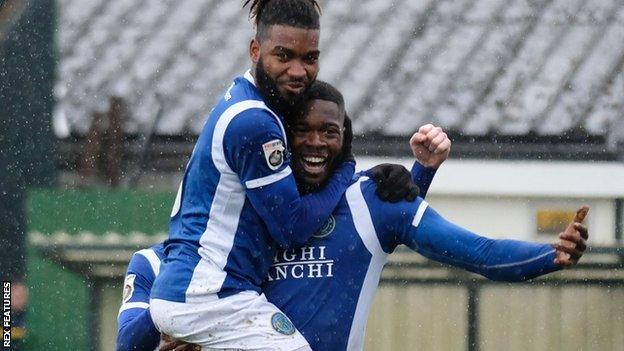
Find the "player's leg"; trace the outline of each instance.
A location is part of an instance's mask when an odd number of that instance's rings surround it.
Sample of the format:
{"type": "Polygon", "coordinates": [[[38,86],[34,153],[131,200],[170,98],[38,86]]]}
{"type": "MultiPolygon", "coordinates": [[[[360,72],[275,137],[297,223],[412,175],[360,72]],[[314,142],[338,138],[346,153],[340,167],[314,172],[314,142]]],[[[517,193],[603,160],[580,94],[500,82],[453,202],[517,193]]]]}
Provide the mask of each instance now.
{"type": "Polygon", "coordinates": [[[202,349],[277,350],[291,351],[300,350],[310,350],[307,342],[286,316],[276,307],[267,301],[264,295],[259,295],[255,292],[242,292],[222,299],[213,294],[200,302],[179,303],[156,299],[150,300],[150,310],[154,323],[158,329],[174,338],[202,346],[202,349]]]}

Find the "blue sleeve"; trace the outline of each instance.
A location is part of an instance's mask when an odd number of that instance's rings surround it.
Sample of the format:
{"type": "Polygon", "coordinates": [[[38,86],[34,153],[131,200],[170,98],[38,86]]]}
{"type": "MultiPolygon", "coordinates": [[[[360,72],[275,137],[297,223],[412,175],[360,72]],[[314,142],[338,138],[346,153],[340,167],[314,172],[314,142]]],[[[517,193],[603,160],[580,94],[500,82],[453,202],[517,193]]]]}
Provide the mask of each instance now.
{"type": "Polygon", "coordinates": [[[272,238],[283,248],[302,245],[326,222],[353,178],[355,164],[351,162],[344,163],[338,167],[332,176],[320,191],[300,197],[290,165],[290,158],[282,131],[275,118],[263,110],[255,109],[234,118],[228,127],[224,140],[227,161],[233,171],[239,175],[249,201],[265,223],[272,238]]]}
{"type": "Polygon", "coordinates": [[[123,299],[118,318],[117,350],[154,350],[157,346],[159,342],[160,334],[156,329],[151,319],[149,312],[149,298],[151,289],[155,276],[152,268],[147,259],[142,254],[135,253],[132,258],[129,264],[124,283],[123,299]]]}
{"type": "Polygon", "coordinates": [[[254,108],[239,113],[228,125],[223,138],[223,147],[227,164],[238,176],[243,186],[247,189],[260,187],[285,177],[290,170],[290,153],[286,148],[286,141],[281,128],[276,119],[269,112],[259,108],[254,108]]]}
{"type": "Polygon", "coordinates": [[[496,240],[477,235],[448,221],[443,218],[423,201],[417,210],[412,224],[402,238],[403,243],[429,259],[459,267],[484,276],[492,280],[509,281],[523,281],[562,269],[554,263],[555,251],[551,245],[512,240],[496,240]]]}
{"type": "Polygon", "coordinates": [[[117,346],[117,351],[132,350],[151,351],[155,350],[159,343],[160,339],[160,333],[156,328],[153,323],[148,309],[131,309],[123,312],[119,317],[118,325],[117,346]]]}
{"type": "Polygon", "coordinates": [[[493,280],[514,281],[523,281],[561,269],[554,263],[555,251],[550,245],[513,240],[496,240],[477,235],[444,219],[420,197],[412,202],[385,203],[374,196],[375,184],[371,180],[362,182],[362,189],[380,244],[384,251],[389,253],[402,243],[430,259],[462,268],[493,280]]]}
{"type": "Polygon", "coordinates": [[[432,168],[427,168],[422,165],[418,162],[414,162],[411,170],[412,180],[417,184],[420,189],[420,197],[425,198],[437,170],[432,168]]]}

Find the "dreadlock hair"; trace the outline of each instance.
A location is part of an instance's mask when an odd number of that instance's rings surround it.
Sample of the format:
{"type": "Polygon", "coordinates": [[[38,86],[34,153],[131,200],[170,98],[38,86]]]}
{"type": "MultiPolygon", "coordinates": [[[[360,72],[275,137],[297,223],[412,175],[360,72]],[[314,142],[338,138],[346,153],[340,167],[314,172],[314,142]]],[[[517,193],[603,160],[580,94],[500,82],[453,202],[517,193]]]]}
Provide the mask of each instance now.
{"type": "Polygon", "coordinates": [[[284,25],[298,28],[309,29],[320,29],[320,7],[316,0],[245,0],[243,6],[244,7],[251,3],[250,8],[249,16],[256,26],[256,38],[263,38],[268,28],[273,25],[284,25]]]}

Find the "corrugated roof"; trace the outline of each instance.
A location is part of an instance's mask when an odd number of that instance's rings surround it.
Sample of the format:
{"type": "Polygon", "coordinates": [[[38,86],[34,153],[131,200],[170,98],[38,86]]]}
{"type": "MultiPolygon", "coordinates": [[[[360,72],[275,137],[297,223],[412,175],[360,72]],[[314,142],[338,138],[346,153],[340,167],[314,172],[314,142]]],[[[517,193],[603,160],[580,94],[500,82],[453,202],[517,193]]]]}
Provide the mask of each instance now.
{"type": "MultiPolygon", "coordinates": [[[[458,133],[469,135],[561,135],[573,130],[603,137],[611,141],[624,140],[624,3],[619,0],[428,0],[421,1],[401,0],[323,1],[320,78],[330,81],[343,91],[356,132],[398,136],[411,134],[422,123],[433,122],[458,133]]],[[[197,134],[202,128],[204,118],[226,86],[249,66],[247,51],[252,29],[239,0],[181,0],[174,2],[155,0],[111,0],[104,2],[59,0],[59,24],[58,39],[60,60],[56,90],[58,101],[55,116],[58,135],[71,131],[81,134],[87,131],[92,112],[107,110],[109,96],[123,96],[129,104],[132,116],[125,129],[130,133],[141,131],[157,111],[156,93],[162,94],[167,102],[156,132],[162,135],[197,134]]]]}

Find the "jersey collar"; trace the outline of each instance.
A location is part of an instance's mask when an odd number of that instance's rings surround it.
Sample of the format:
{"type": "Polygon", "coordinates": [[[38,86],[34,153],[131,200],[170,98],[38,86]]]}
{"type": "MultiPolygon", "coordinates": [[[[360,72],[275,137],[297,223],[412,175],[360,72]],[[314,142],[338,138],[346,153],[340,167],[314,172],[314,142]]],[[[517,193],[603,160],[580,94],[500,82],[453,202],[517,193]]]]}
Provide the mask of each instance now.
{"type": "Polygon", "coordinates": [[[256,86],[255,80],[251,73],[251,69],[248,69],[244,74],[244,76],[243,77],[249,81],[253,86],[256,86]]]}

